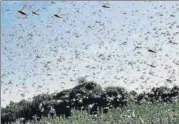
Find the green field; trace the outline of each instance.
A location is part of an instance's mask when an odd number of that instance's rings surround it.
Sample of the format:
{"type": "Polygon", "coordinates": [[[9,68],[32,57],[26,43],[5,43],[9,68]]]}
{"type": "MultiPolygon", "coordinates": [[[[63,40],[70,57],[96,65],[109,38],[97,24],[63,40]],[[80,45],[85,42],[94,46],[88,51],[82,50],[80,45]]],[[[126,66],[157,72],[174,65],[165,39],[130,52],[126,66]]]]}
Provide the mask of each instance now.
{"type": "Polygon", "coordinates": [[[73,115],[71,118],[67,119],[57,117],[53,119],[51,118],[43,118],[40,123],[41,124],[179,124],[179,102],[175,102],[173,103],[165,104],[161,103],[153,104],[144,104],[140,105],[133,103],[132,103],[126,107],[116,109],[112,109],[106,114],[101,114],[97,116],[91,115],[90,115],[86,112],[73,110],[73,115]]]}

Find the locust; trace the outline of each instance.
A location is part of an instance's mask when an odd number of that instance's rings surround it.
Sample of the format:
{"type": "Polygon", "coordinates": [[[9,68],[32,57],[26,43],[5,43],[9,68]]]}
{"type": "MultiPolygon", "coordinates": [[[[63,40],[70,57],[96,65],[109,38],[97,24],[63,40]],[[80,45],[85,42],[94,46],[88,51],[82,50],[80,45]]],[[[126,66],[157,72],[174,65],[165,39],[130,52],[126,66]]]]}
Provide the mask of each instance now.
{"type": "Polygon", "coordinates": [[[37,15],[41,15],[38,13],[39,9],[35,10],[37,11],[32,11],[32,14],[37,15]]]}
{"type": "Polygon", "coordinates": [[[23,15],[27,17],[29,15],[22,10],[26,8],[24,7],[28,6],[26,5],[20,10],[18,10],[18,14],[19,12],[22,16],[23,15]]]}
{"type": "Polygon", "coordinates": [[[58,18],[62,18],[62,17],[58,15],[60,11],[60,10],[55,14],[53,15],[58,18]]]}

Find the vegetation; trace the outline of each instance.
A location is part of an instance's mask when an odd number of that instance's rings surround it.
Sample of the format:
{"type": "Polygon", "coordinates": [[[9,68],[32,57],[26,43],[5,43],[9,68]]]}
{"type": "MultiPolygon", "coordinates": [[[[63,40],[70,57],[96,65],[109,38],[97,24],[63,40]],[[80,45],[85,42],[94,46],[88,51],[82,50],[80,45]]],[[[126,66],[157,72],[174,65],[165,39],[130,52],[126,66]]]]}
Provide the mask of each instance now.
{"type": "Polygon", "coordinates": [[[11,102],[6,108],[2,108],[1,115],[1,123],[5,124],[8,122],[22,121],[24,124],[30,121],[32,123],[38,122],[44,124],[70,124],[68,123],[77,124],[112,124],[124,123],[135,124],[145,123],[148,124],[175,124],[179,124],[179,87],[175,86],[172,88],[161,87],[157,88],[153,88],[150,92],[138,94],[134,91],[128,93],[124,88],[118,87],[107,87],[104,91],[100,85],[93,82],[87,82],[84,78],[78,85],[71,89],[64,90],[56,94],[42,94],[35,96],[31,102],[30,101],[22,100],[17,103],[11,102]],[[54,109],[53,113],[50,112],[54,109]]]}
{"type": "MultiPolygon", "coordinates": [[[[142,123],[149,124],[178,124],[179,122],[179,101],[178,103],[172,104],[165,104],[165,105],[160,103],[158,104],[146,104],[140,105],[132,104],[125,108],[121,109],[113,109],[109,111],[110,112],[106,114],[102,114],[98,119],[91,118],[93,117],[89,115],[85,112],[79,112],[74,111],[74,113],[71,119],[65,119],[67,120],[61,119],[52,119],[49,121],[46,122],[54,121],[54,123],[52,124],[66,124],[70,122],[72,119],[72,123],[77,124],[95,124],[93,123],[100,124],[117,124],[122,123],[126,124],[129,123],[134,124],[134,123],[138,124],[142,123]]],[[[44,122],[45,119],[41,121],[44,122]]]]}
{"type": "Polygon", "coordinates": [[[150,104],[144,104],[140,105],[138,104],[132,103],[125,107],[116,109],[111,109],[107,114],[103,114],[103,113],[98,116],[92,115],[91,116],[88,112],[84,111],[73,110],[72,112],[72,116],[70,118],[66,119],[62,117],[49,118],[49,117],[42,118],[42,119],[38,124],[85,124],[179,124],[179,102],[173,102],[175,103],[170,103],[166,104],[162,103],[150,104]]]}

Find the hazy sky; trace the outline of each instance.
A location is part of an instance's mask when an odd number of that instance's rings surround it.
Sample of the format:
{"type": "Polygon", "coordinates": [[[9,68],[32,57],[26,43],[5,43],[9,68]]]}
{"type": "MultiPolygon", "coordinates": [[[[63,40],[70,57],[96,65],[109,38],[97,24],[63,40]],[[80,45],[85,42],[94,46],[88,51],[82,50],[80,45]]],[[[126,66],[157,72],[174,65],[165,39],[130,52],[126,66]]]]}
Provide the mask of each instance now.
{"type": "Polygon", "coordinates": [[[76,83],[77,78],[83,76],[88,76],[87,79],[95,81],[104,87],[109,86],[122,86],[130,90],[134,89],[138,91],[147,90],[152,87],[164,85],[171,86],[179,83],[179,7],[178,2],[122,2],[118,1],[108,2],[110,8],[105,8],[101,7],[107,2],[84,2],[80,1],[76,2],[57,2],[53,3],[47,2],[3,2],[1,10],[2,23],[1,44],[2,49],[1,54],[1,73],[1,102],[3,106],[9,103],[9,101],[18,101],[23,98],[29,98],[37,94],[44,92],[56,92],[64,89],[73,87],[76,83]],[[24,5],[28,5],[23,11],[29,15],[26,19],[18,12],[24,5]],[[59,15],[63,18],[57,18],[53,15],[60,9],[59,15]],[[33,15],[32,11],[39,9],[38,13],[41,15],[33,15]],[[149,49],[155,50],[157,53],[148,52],[149,49]],[[155,68],[148,66],[153,63],[155,68]],[[135,50],[135,46],[142,47],[135,50]],[[165,81],[169,79],[172,81],[165,81]]]}

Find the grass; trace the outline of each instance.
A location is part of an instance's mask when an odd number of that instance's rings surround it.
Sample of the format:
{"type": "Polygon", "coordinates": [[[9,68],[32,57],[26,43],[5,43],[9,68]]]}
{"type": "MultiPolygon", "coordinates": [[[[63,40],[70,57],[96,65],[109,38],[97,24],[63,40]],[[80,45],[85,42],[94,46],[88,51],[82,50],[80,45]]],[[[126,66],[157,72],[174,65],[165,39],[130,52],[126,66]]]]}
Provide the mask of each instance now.
{"type": "Polygon", "coordinates": [[[87,112],[83,111],[79,111],[73,110],[73,115],[71,118],[67,119],[65,119],[61,117],[55,117],[54,119],[50,118],[44,118],[38,123],[43,124],[179,124],[179,102],[174,102],[176,103],[163,104],[165,103],[150,104],[146,104],[138,105],[134,103],[132,103],[126,107],[119,109],[121,108],[116,109],[112,109],[106,114],[102,114],[98,116],[90,115],[87,112]]]}

